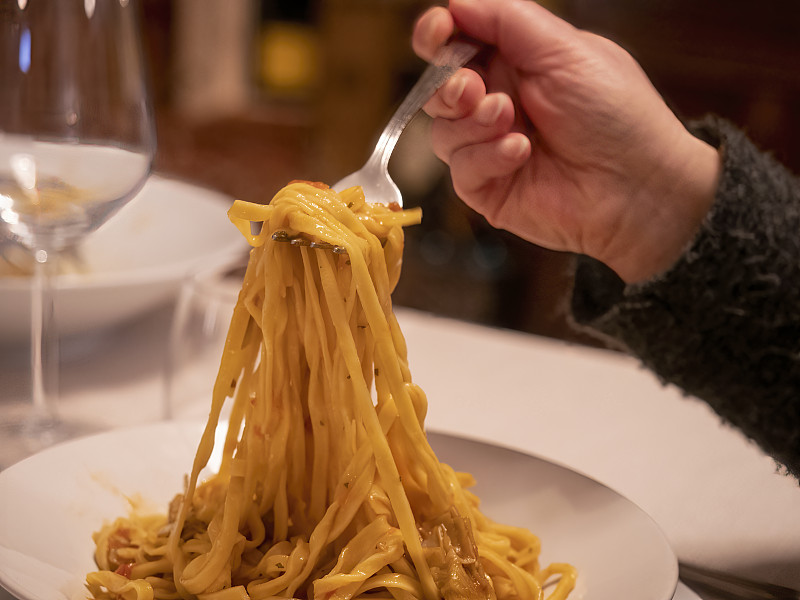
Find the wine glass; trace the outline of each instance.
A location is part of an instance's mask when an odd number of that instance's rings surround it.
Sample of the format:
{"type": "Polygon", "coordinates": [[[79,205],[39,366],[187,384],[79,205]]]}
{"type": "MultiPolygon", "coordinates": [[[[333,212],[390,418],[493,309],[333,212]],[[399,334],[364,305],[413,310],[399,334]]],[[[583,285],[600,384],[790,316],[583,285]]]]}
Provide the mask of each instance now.
{"type": "Polygon", "coordinates": [[[169,336],[168,350],[164,367],[164,393],[163,416],[167,419],[202,419],[207,416],[213,389],[219,368],[226,338],[244,275],[244,267],[225,267],[200,271],[188,278],[182,286],[176,304],[169,336]]]}
{"type": "Polygon", "coordinates": [[[138,192],[149,174],[155,151],[155,128],[146,88],[136,0],[0,0],[0,229],[7,239],[26,248],[32,258],[31,347],[32,396],[23,414],[0,423],[0,435],[16,444],[19,457],[75,434],[75,426],[57,414],[58,342],[55,318],[53,281],[59,253],[78,244],[86,235],[98,228],[138,192]]]}

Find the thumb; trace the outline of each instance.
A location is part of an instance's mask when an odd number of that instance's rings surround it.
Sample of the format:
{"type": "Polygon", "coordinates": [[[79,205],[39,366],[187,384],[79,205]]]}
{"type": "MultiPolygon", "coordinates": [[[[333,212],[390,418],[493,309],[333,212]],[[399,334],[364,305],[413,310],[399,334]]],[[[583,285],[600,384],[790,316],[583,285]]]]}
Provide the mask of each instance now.
{"type": "Polygon", "coordinates": [[[566,39],[574,36],[576,31],[574,27],[532,0],[450,0],[448,8],[457,26],[470,35],[498,48],[506,61],[513,67],[530,72],[539,70],[541,59],[566,39]]]}

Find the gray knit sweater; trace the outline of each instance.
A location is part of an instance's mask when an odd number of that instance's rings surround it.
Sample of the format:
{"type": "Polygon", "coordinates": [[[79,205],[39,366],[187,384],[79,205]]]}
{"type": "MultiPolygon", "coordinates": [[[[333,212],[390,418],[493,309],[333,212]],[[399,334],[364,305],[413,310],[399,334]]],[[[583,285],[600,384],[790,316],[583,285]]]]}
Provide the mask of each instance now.
{"type": "Polygon", "coordinates": [[[616,340],[660,377],[708,403],[724,420],[737,427],[794,475],[800,478],[800,181],[768,155],[759,151],[741,132],[723,120],[710,118],[692,127],[694,134],[721,149],[724,170],[714,205],[699,233],[676,265],[664,274],[646,283],[626,286],[612,271],[596,261],[582,257],[577,260],[572,306],[574,320],[616,340]]]}

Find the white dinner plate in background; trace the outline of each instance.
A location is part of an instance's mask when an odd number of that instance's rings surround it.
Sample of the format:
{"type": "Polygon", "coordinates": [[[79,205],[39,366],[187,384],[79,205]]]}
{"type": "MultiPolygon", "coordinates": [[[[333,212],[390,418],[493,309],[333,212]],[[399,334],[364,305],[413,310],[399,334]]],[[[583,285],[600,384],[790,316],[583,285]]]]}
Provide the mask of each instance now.
{"type": "MultiPolygon", "coordinates": [[[[190,470],[203,424],[193,423],[162,423],[114,431],[56,446],[0,472],[0,584],[23,600],[75,600],[85,598],[84,575],[94,569],[92,535],[105,521],[128,515],[132,505],[139,511],[165,512],[169,501],[183,488],[184,474],[190,470]]],[[[532,456],[480,442],[431,433],[431,444],[442,462],[475,475],[483,514],[503,523],[527,527],[541,538],[543,563],[564,561],[574,564],[579,571],[578,585],[569,600],[671,600],[677,583],[677,561],[661,530],[647,514],[617,493],[591,479],[562,466],[532,456]]]]}
{"type": "MultiPolygon", "coordinates": [[[[247,244],[226,216],[233,199],[223,194],[187,183],[159,176],[151,176],[139,194],[97,231],[89,235],[78,251],[80,262],[78,270],[56,276],[56,307],[60,336],[66,336],[96,330],[123,322],[172,299],[185,278],[198,269],[225,266],[241,259],[246,254],[247,244]]],[[[25,341],[30,337],[30,276],[0,276],[0,345],[25,341]]]]}

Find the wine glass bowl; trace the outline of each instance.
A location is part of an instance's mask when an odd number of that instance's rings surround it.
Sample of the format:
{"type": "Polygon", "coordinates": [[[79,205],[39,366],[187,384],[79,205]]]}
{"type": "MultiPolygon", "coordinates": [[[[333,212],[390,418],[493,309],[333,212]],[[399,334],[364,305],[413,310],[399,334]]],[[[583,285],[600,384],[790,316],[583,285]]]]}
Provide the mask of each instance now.
{"type": "Polygon", "coordinates": [[[115,0],[26,0],[20,0],[4,7],[0,70],[0,227],[28,248],[46,247],[57,251],[81,240],[84,236],[101,225],[139,189],[148,175],[155,148],[155,134],[144,77],[135,3],[115,0]]]}
{"type": "Polygon", "coordinates": [[[141,187],[148,173],[150,161],[147,155],[117,148],[85,144],[65,144],[8,138],[0,141],[0,162],[4,171],[0,177],[0,224],[11,238],[29,248],[44,248],[59,251],[80,241],[86,235],[101,225],[141,187]]]}
{"type": "Polygon", "coordinates": [[[224,347],[225,341],[244,276],[244,267],[225,267],[199,271],[185,281],[178,296],[170,330],[164,373],[164,417],[168,419],[202,419],[206,416],[224,347]]]}
{"type": "Polygon", "coordinates": [[[54,319],[52,276],[57,267],[58,252],[75,245],[105,222],[139,191],[149,175],[155,151],[155,129],[145,81],[137,0],[0,0],[0,234],[28,249],[32,256],[32,386],[30,410],[24,422],[3,422],[3,436],[17,436],[30,451],[66,436],[53,401],[57,393],[57,328],[54,319]]]}

